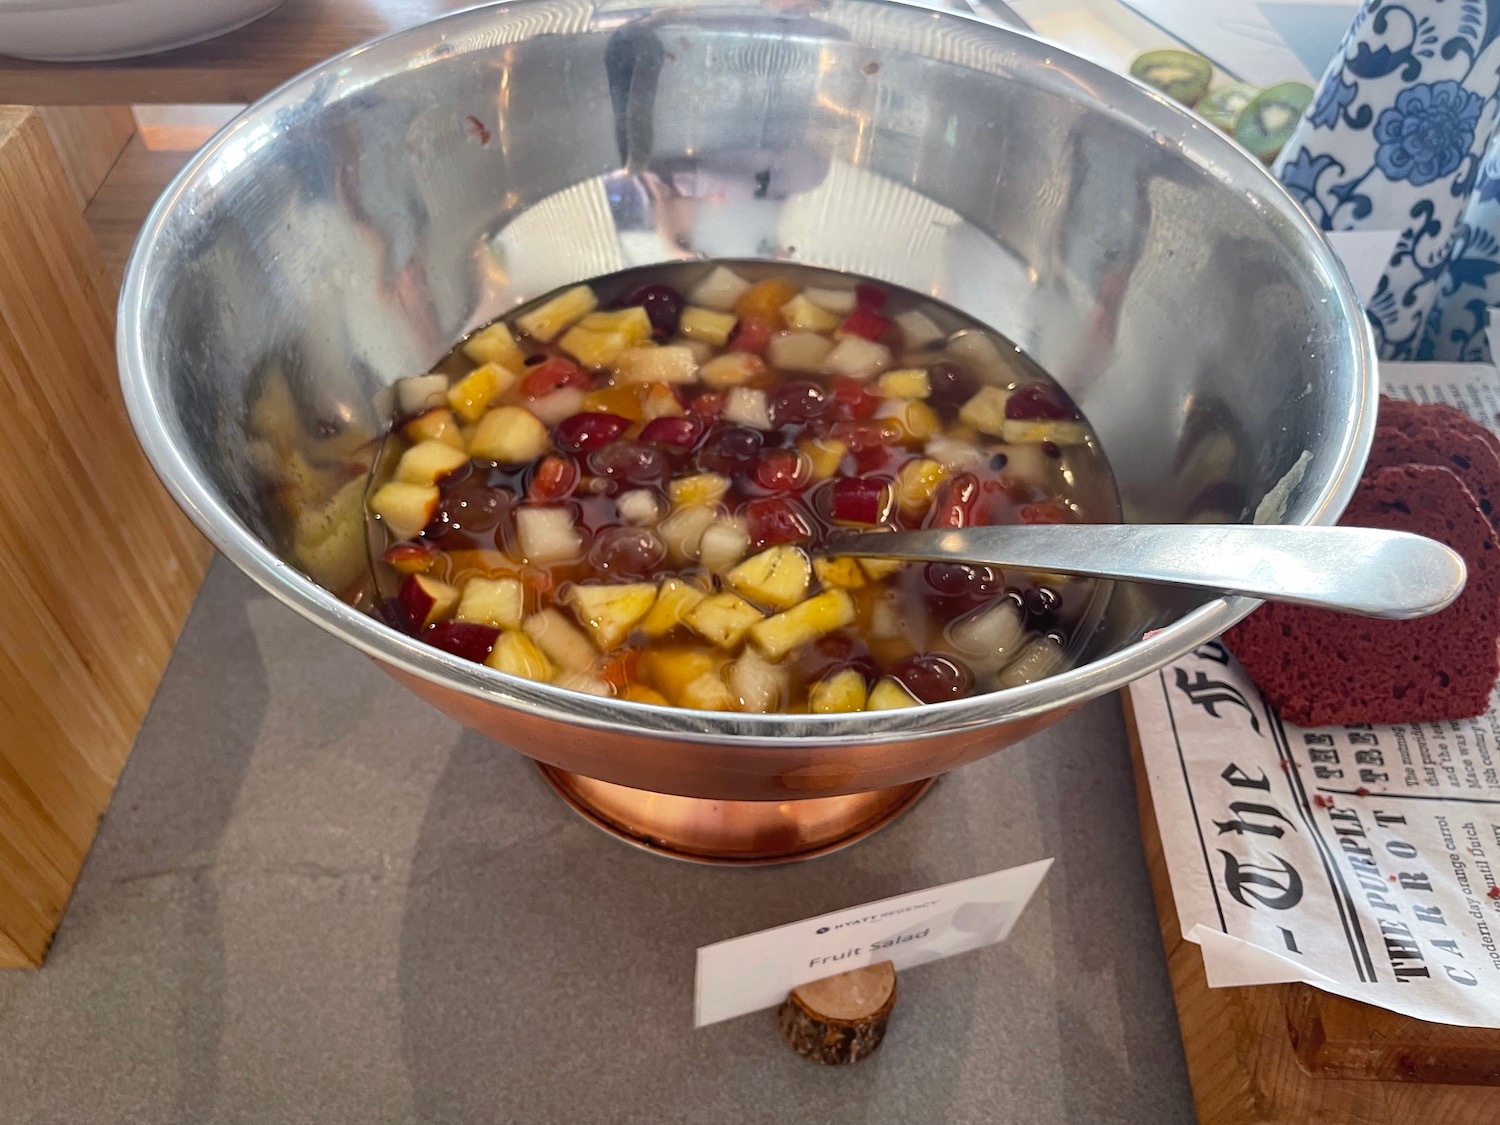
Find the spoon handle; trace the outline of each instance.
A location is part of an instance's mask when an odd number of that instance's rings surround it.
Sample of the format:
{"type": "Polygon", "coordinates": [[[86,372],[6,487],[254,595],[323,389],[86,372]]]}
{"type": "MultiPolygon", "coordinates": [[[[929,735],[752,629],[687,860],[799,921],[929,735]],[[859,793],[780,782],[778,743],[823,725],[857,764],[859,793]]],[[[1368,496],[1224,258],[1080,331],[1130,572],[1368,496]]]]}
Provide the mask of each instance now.
{"type": "Polygon", "coordinates": [[[846,534],[831,540],[823,553],[967,563],[1181,586],[1342,611],[1378,618],[1405,619],[1435,613],[1449,606],[1463,590],[1467,572],[1462,557],[1438,541],[1408,533],[1365,528],[1264,525],[1161,525],[1119,524],[991,526],[916,532],[846,534]]]}

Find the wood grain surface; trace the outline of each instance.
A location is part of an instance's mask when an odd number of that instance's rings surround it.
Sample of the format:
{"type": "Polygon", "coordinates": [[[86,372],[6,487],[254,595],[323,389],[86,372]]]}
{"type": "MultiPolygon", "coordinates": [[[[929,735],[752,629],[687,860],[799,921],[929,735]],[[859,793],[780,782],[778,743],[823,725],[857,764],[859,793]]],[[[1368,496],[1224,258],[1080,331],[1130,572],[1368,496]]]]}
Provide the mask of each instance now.
{"type": "Polygon", "coordinates": [[[0,646],[0,737],[0,966],[39,965],[211,554],[155,479],[136,443],[124,410],[114,366],[114,297],[63,166],[40,116],[26,109],[0,108],[0,413],[9,427],[0,447],[0,646]]]}
{"type": "Polygon", "coordinates": [[[1127,690],[1121,694],[1135,772],[1141,829],[1200,1125],[1497,1125],[1500,1111],[1500,1031],[1453,1027],[1417,1020],[1297,984],[1209,989],[1199,947],[1183,940],[1127,690]]]}
{"type": "Polygon", "coordinates": [[[422,22],[433,17],[473,5],[469,0],[288,0],[281,8],[251,25],[199,45],[135,59],[89,63],[39,63],[0,57],[0,103],[36,106],[92,104],[246,104],[315,63],[372,38],[422,22]]]}

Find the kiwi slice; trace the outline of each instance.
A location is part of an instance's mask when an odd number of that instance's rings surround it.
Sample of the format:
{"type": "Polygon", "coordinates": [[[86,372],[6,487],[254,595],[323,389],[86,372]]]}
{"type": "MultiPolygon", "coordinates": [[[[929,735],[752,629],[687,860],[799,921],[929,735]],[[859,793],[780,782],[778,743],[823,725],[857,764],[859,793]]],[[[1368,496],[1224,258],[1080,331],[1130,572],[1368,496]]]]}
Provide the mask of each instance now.
{"type": "Polygon", "coordinates": [[[1212,91],[1194,107],[1196,112],[1208,122],[1227,133],[1233,134],[1238,119],[1242,111],[1260,92],[1260,88],[1243,82],[1236,82],[1212,91]]]}
{"type": "Polygon", "coordinates": [[[1194,106],[1206,93],[1212,78],[1212,65],[1207,59],[1189,52],[1173,49],[1161,49],[1147,52],[1136,58],[1130,68],[1131,76],[1155,88],[1175,100],[1189,107],[1194,106]]]}
{"type": "Polygon", "coordinates": [[[1254,97],[1241,111],[1234,127],[1234,138],[1263,162],[1272,162],[1295,129],[1314,96],[1313,88],[1302,82],[1286,82],[1267,88],[1254,97]]]}

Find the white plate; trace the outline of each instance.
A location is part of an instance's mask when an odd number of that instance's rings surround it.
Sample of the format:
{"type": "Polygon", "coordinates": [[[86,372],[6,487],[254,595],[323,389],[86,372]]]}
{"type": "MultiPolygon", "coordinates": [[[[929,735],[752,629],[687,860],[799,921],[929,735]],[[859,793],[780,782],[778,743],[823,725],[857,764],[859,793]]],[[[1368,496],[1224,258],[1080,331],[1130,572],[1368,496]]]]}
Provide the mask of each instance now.
{"type": "Polygon", "coordinates": [[[40,61],[96,61],[145,55],[201,42],[246,25],[276,9],[283,0],[0,0],[0,54],[40,61]]]}

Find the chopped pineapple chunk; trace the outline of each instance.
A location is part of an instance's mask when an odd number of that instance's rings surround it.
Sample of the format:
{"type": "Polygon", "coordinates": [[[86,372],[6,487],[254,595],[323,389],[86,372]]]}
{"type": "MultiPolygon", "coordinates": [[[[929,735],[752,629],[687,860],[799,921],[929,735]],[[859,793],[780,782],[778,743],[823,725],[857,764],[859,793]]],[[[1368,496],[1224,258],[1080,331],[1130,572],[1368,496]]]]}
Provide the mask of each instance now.
{"type": "Polygon", "coordinates": [[[943,425],[937,413],[925,402],[919,399],[888,399],[877,411],[876,417],[895,424],[899,431],[899,439],[906,445],[920,445],[943,432],[943,425]]]}
{"type": "Polygon", "coordinates": [[[597,296],[588,285],[580,285],[565,291],[539,307],[516,318],[516,326],[529,336],[544,343],[549,343],[567,328],[597,307],[597,296]]]}
{"type": "Polygon", "coordinates": [[[701,542],[704,534],[717,518],[717,507],[704,504],[689,504],[676,509],[663,520],[657,530],[668,548],[670,558],[677,566],[699,559],[701,551],[701,542]]]}
{"type": "Polygon", "coordinates": [[[630,684],[625,687],[621,693],[620,697],[633,702],[658,706],[671,706],[670,701],[658,691],[649,687],[639,684],[630,684]]]}
{"type": "Polygon", "coordinates": [[[800,294],[780,307],[780,315],[787,328],[826,333],[832,331],[839,322],[839,318],[810,300],[804,295],[800,294]]]}
{"type": "Polygon", "coordinates": [[[699,374],[702,382],[716,390],[742,385],[763,374],[765,370],[764,362],[758,357],[745,352],[731,352],[711,359],[702,365],[699,374]]]}
{"type": "Polygon", "coordinates": [[[503,322],[496,322],[475,334],[462,346],[465,355],[478,364],[493,363],[512,371],[519,370],[525,364],[525,357],[515,340],[508,326],[503,322]]]}
{"type": "Polygon", "coordinates": [[[487,363],[472,371],[452,386],[448,393],[448,401],[454,412],[465,422],[474,422],[483,416],[489,406],[509,391],[519,379],[513,372],[494,363],[487,363]]]}
{"type": "Polygon", "coordinates": [[[809,707],[813,713],[846,713],[864,710],[868,693],[864,677],[860,672],[852,668],[846,668],[820,681],[811,688],[809,695],[809,707]]]}
{"type": "Polygon", "coordinates": [[[898,681],[890,677],[883,677],[870,692],[866,706],[868,710],[882,710],[906,708],[920,705],[919,701],[898,681]]]}
{"type": "Polygon", "coordinates": [[[904,368],[886,372],[879,377],[878,386],[880,393],[888,398],[913,399],[926,399],[930,393],[930,380],[925,368],[904,368]]]}
{"type": "Polygon", "coordinates": [[[823,592],[753,626],[750,632],[755,643],[771,660],[779,660],[793,649],[851,623],[856,615],[854,602],[845,589],[831,589],[823,592]]]}
{"type": "Polygon", "coordinates": [[[676,577],[669,577],[662,583],[654,603],[640,623],[641,630],[653,638],[663,636],[684,623],[687,614],[707,596],[703,590],[689,582],[676,577]]]}
{"type": "Polygon", "coordinates": [[[726,591],[706,597],[687,613],[685,623],[694,631],[719,647],[728,649],[736,646],[756,623],[764,623],[762,612],[736,594],[726,591]]]}
{"type": "Polygon", "coordinates": [[[818,481],[830,478],[837,472],[840,463],[848,451],[847,445],[841,441],[825,438],[815,438],[799,442],[798,449],[807,456],[811,467],[811,481],[818,481]]]}
{"type": "Polygon", "coordinates": [[[394,474],[396,480],[414,484],[432,484],[468,463],[469,459],[467,454],[442,441],[428,440],[417,443],[402,455],[394,474]]]}
{"type": "Polygon", "coordinates": [[[470,440],[470,452],[473,457],[509,464],[519,464],[532,461],[546,453],[553,447],[547,427],[530,411],[521,406],[503,406],[488,411],[480,420],[470,440]]]}
{"type": "Polygon", "coordinates": [[[499,635],[485,663],[490,668],[519,677],[542,682],[549,682],[556,673],[556,669],[547,658],[525,634],[515,630],[506,630],[499,635]]]}
{"type": "Polygon", "coordinates": [[[427,526],[436,510],[440,499],[439,489],[433,484],[421,485],[393,480],[377,489],[368,502],[369,510],[385,524],[391,536],[397,540],[407,539],[417,535],[427,526]]]}
{"type": "Polygon", "coordinates": [[[1079,445],[1087,443],[1089,435],[1088,426],[1078,421],[1046,419],[1029,419],[1025,420],[1006,420],[999,435],[1006,443],[1019,444],[1049,442],[1061,446],[1079,445]]]}
{"type": "Polygon", "coordinates": [[[524,588],[521,582],[513,578],[492,579],[476,575],[464,583],[456,617],[458,621],[489,625],[503,630],[520,627],[524,614],[524,588]]]}
{"type": "Polygon", "coordinates": [[[632,346],[650,340],[654,330],[645,307],[636,305],[613,311],[591,312],[580,321],[578,326],[590,330],[608,332],[620,332],[627,336],[632,346]]]}
{"type": "Polygon", "coordinates": [[[766,713],[779,710],[789,695],[787,670],[769,662],[753,648],[747,648],[729,668],[729,687],[737,710],[755,713],[766,713]]]}
{"type": "Polygon", "coordinates": [[[741,560],[749,546],[750,538],[746,522],[742,517],[721,517],[704,530],[699,547],[699,561],[704,568],[715,574],[722,574],[741,560]]]}
{"type": "Polygon", "coordinates": [[[668,699],[679,705],[688,685],[707,673],[717,673],[723,658],[711,650],[698,646],[679,645],[649,648],[642,653],[642,667],[645,674],[668,699]]]}
{"type": "Polygon", "coordinates": [[[931,504],[938,487],[949,475],[949,470],[942,464],[928,457],[907,462],[898,473],[895,485],[895,498],[900,511],[911,519],[925,512],[931,504]]]}
{"type": "Polygon", "coordinates": [[[698,375],[698,362],[689,348],[678,346],[650,347],[641,346],[627,349],[620,354],[614,363],[615,376],[623,383],[658,383],[677,384],[694,382],[698,375]]]}
{"type": "Polygon", "coordinates": [[[717,473],[702,472],[690,476],[673,479],[668,482],[668,495],[674,507],[689,505],[716,505],[728,491],[730,484],[729,478],[717,473]]]}
{"type": "Polygon", "coordinates": [[[899,571],[904,564],[904,560],[899,559],[872,557],[860,557],[857,562],[868,578],[874,581],[879,581],[892,575],[899,571]]]}
{"type": "Polygon", "coordinates": [[[1008,392],[992,386],[984,386],[962,406],[959,412],[959,420],[973,426],[982,432],[998,437],[1003,434],[1006,420],[1006,405],[1010,396],[1008,392]]]}
{"type": "Polygon", "coordinates": [[[409,421],[403,428],[402,434],[414,443],[431,440],[440,441],[461,450],[466,450],[467,446],[453,412],[446,407],[426,411],[409,421]]]}
{"type": "Polygon", "coordinates": [[[647,386],[642,406],[642,415],[644,420],[648,421],[663,417],[677,417],[685,415],[686,411],[667,383],[654,383],[647,386]]]}
{"type": "Polygon", "coordinates": [[[753,602],[779,609],[786,609],[798,603],[805,597],[812,573],[812,566],[806,553],[792,544],[772,547],[753,556],[729,571],[725,578],[729,586],[753,602]]]}
{"type": "Polygon", "coordinates": [[[681,706],[692,709],[711,711],[729,711],[735,709],[735,699],[719,671],[711,671],[703,674],[686,686],[679,700],[681,706]]]}
{"type": "Polygon", "coordinates": [[[592,670],[596,659],[594,647],[579,629],[558,610],[549,607],[525,619],[521,629],[550,659],[571,672],[583,672],[592,670]]]}
{"type": "Polygon", "coordinates": [[[624,352],[634,345],[625,333],[617,331],[599,331],[578,325],[569,329],[558,342],[558,347],[585,367],[597,370],[608,367],[624,352]]]}
{"type": "Polygon", "coordinates": [[[679,322],[679,333],[690,340],[699,341],[717,347],[725,345],[739,318],[732,313],[723,313],[704,308],[689,306],[683,310],[679,322]]]}
{"type": "Polygon", "coordinates": [[[849,589],[858,588],[866,585],[866,577],[857,559],[845,556],[837,557],[819,557],[813,561],[814,572],[821,584],[826,587],[839,587],[849,589]]]}
{"type": "Polygon", "coordinates": [[[589,631],[600,650],[607,652],[617,648],[653,606],[658,590],[653,584],[643,582],[615,585],[573,585],[564,597],[583,626],[589,631]]]}

